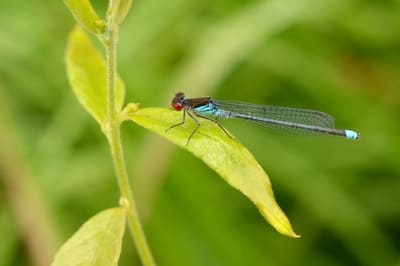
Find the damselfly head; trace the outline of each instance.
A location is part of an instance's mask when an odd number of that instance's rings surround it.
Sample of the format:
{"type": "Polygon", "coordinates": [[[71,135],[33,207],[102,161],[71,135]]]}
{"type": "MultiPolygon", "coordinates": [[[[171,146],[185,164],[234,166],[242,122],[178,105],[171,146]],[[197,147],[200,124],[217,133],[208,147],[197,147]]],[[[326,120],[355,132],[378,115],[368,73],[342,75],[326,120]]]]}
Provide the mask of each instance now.
{"type": "Polygon", "coordinates": [[[177,111],[183,110],[185,97],[184,93],[180,92],[177,93],[176,93],[174,98],[173,99],[171,104],[173,109],[177,111]]]}

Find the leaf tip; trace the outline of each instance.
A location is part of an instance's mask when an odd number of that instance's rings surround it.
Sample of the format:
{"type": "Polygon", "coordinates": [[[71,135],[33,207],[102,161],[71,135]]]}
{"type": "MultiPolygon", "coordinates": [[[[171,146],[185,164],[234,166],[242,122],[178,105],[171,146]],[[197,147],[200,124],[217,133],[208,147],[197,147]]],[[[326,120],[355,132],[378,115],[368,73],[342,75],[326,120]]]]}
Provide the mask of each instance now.
{"type": "Polygon", "coordinates": [[[295,233],[294,232],[291,236],[290,234],[290,237],[295,238],[301,238],[301,235],[299,235],[295,233]]]}
{"type": "Polygon", "coordinates": [[[256,203],[256,205],[258,209],[264,218],[280,233],[286,236],[293,238],[300,238],[301,236],[295,233],[288,219],[281,209],[280,209],[278,205],[270,205],[276,207],[273,209],[268,209],[263,203],[259,202],[260,203],[256,203]]]}

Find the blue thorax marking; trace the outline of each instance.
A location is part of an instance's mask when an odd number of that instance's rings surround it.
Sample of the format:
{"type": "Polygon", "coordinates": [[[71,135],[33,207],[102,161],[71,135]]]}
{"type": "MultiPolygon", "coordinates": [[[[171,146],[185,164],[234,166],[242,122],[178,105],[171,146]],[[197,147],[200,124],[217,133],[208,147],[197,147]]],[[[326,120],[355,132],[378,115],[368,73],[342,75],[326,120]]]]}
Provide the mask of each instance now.
{"type": "Polygon", "coordinates": [[[207,103],[207,104],[193,108],[194,111],[200,114],[206,115],[219,117],[224,118],[231,118],[231,112],[224,110],[219,109],[214,103],[211,102],[207,103]]]}
{"type": "Polygon", "coordinates": [[[218,116],[219,111],[218,110],[212,103],[207,103],[207,104],[193,108],[194,111],[205,115],[213,115],[218,116]]]}

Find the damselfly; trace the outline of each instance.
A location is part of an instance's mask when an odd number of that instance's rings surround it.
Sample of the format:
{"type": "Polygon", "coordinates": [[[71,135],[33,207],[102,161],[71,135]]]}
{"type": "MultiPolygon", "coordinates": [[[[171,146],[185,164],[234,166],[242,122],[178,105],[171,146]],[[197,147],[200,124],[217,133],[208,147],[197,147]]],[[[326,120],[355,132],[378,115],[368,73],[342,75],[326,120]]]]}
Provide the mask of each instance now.
{"type": "Polygon", "coordinates": [[[360,134],[352,130],[342,129],[336,129],[334,126],[334,120],[332,116],[323,112],[311,110],[294,108],[255,104],[242,102],[230,101],[223,101],[215,100],[209,97],[190,98],[186,98],[183,92],[177,92],[171,103],[173,109],[177,111],[183,110],[183,116],[181,122],[171,126],[166,131],[185,123],[187,113],[197,125],[188,138],[187,145],[200,126],[200,122],[196,117],[206,119],[216,123],[229,137],[231,137],[218,121],[218,118],[230,119],[231,118],[238,118],[247,120],[267,126],[296,133],[314,133],[327,134],[339,136],[354,140],[359,138],[360,134]]]}

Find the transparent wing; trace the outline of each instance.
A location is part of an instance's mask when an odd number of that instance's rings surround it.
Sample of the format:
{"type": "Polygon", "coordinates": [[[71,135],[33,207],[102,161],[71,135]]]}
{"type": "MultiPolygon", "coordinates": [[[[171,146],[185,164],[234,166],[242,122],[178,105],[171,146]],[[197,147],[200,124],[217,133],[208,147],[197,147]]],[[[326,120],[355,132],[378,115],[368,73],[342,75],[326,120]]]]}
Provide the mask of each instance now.
{"type": "MultiPolygon", "coordinates": [[[[244,118],[239,115],[244,115],[261,118],[272,119],[277,121],[281,121],[300,124],[312,127],[315,126],[325,128],[334,129],[334,119],[331,115],[318,111],[304,109],[264,105],[259,105],[250,103],[229,101],[214,101],[214,104],[218,109],[223,110],[229,114],[226,118],[244,118]]],[[[279,124],[266,122],[255,119],[248,119],[255,123],[281,133],[306,135],[309,134],[317,134],[322,133],[313,131],[313,130],[287,126],[285,123],[279,124]]]]}
{"type": "Polygon", "coordinates": [[[230,112],[233,114],[243,114],[251,116],[266,118],[282,121],[304,124],[304,125],[324,127],[327,128],[334,128],[334,118],[330,115],[326,113],[318,111],[312,110],[293,108],[276,106],[264,105],[260,105],[248,103],[241,102],[225,101],[214,101],[215,105],[220,109],[230,112]]]}

